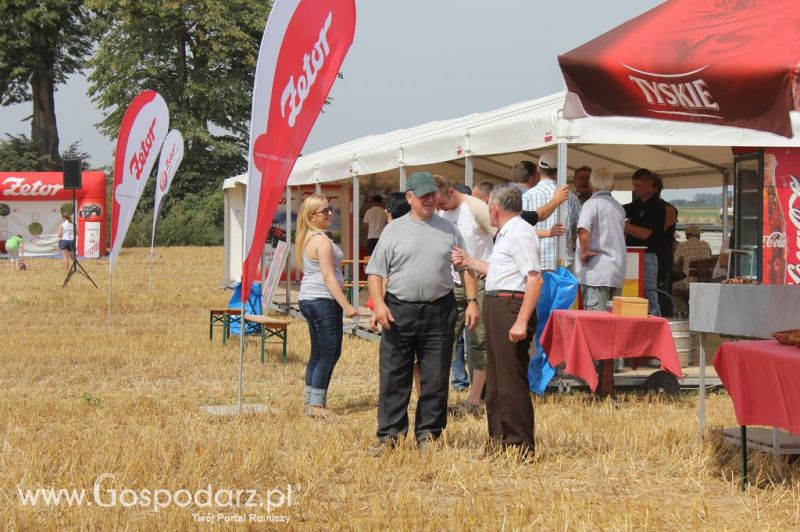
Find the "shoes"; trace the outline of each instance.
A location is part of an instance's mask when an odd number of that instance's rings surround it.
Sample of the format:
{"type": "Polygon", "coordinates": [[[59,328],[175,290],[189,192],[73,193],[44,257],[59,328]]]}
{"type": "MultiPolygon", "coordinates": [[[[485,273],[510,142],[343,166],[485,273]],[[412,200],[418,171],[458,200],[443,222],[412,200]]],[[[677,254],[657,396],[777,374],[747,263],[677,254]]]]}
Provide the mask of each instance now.
{"type": "Polygon", "coordinates": [[[304,412],[307,416],[318,419],[330,419],[336,416],[333,412],[324,407],[319,406],[310,404],[305,404],[304,412]]]}
{"type": "Polygon", "coordinates": [[[426,454],[430,452],[436,448],[438,440],[432,437],[428,436],[417,441],[417,447],[418,451],[422,454],[426,454]]]}
{"type": "Polygon", "coordinates": [[[370,457],[380,457],[398,446],[398,441],[391,438],[388,438],[383,440],[379,440],[377,444],[373,446],[368,449],[368,453],[370,457]]]}
{"type": "Polygon", "coordinates": [[[448,408],[449,414],[455,417],[459,417],[467,415],[471,415],[475,417],[481,417],[485,408],[480,404],[474,404],[465,399],[459,403],[448,408]]]}

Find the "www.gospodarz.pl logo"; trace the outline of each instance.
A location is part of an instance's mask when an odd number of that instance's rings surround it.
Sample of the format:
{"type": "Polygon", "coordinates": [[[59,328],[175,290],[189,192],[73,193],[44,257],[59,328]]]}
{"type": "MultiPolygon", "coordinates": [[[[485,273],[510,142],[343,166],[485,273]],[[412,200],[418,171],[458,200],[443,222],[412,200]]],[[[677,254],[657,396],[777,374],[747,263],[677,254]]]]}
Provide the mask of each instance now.
{"type": "Polygon", "coordinates": [[[105,473],[97,477],[91,490],[74,488],[26,488],[17,485],[17,497],[23,506],[97,506],[103,508],[113,508],[117,507],[147,509],[156,512],[174,506],[185,509],[240,509],[264,512],[268,516],[277,510],[291,508],[295,503],[295,498],[301,489],[300,485],[288,485],[284,488],[274,488],[263,491],[255,489],[216,489],[210,484],[205,487],[194,490],[186,489],[171,490],[163,488],[149,488],[139,489],[110,487],[115,478],[115,474],[105,473]]]}

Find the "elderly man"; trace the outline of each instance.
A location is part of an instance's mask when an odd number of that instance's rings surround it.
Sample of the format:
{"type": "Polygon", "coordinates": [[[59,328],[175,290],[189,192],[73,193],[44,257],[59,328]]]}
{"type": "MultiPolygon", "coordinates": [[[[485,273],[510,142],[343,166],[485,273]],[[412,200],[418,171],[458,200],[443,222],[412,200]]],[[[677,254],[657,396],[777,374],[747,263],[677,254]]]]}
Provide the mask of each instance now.
{"type": "MultiPolygon", "coordinates": [[[[386,226],[366,268],[369,292],[374,304],[373,324],[378,321],[383,327],[380,345],[380,388],[378,410],[378,445],[369,450],[371,455],[380,455],[408,432],[408,405],[411,391],[414,360],[419,361],[421,392],[417,404],[415,423],[415,436],[420,450],[424,450],[429,442],[438,438],[446,426],[447,416],[448,384],[457,310],[453,290],[451,252],[454,246],[465,247],[461,235],[451,223],[434,214],[438,188],[431,173],[421,172],[410,175],[407,184],[406,196],[412,212],[393,221],[386,226]],[[383,288],[384,279],[388,279],[385,298],[383,288]]],[[[468,301],[465,317],[467,328],[474,329],[479,319],[475,279],[471,271],[465,278],[465,290],[468,301]]]]}
{"type": "Polygon", "coordinates": [[[487,338],[487,362],[486,405],[490,438],[493,445],[517,448],[522,458],[532,457],[534,450],[534,413],[528,387],[529,348],[536,328],[535,310],[542,287],[538,254],[538,239],[520,215],[522,207],[520,193],[510,185],[493,189],[489,204],[492,224],[499,228],[491,257],[489,262],[470,257],[459,248],[453,251],[454,265],[462,265],[487,275],[483,314],[487,338]]]}
{"type": "Polygon", "coordinates": [[[702,233],[698,225],[689,225],[685,230],[686,240],[678,245],[674,258],[675,270],[684,273],[686,277],[674,283],[672,287],[673,293],[681,298],[688,299],[689,283],[698,281],[697,279],[689,275],[689,264],[695,260],[709,259],[712,255],[710,245],[706,242],[700,239],[702,233]]]}
{"type": "Polygon", "coordinates": [[[625,224],[626,246],[645,247],[644,260],[644,292],[649,304],[648,314],[659,316],[661,315],[657,290],[658,262],[657,254],[665,225],[665,205],[656,195],[656,183],[654,174],[647,169],[638,169],[632,176],[632,185],[634,200],[623,207],[627,217],[625,224]]]}
{"type": "Polygon", "coordinates": [[[610,195],[613,188],[613,176],[603,170],[599,170],[591,175],[590,182],[593,193],[590,199],[583,205],[578,224],[577,260],[575,270],[578,279],[582,286],[584,309],[605,311],[607,302],[612,301],[615,295],[621,295],[624,283],[626,264],[626,250],[624,229],[625,213],[621,205],[610,195]]]}
{"type": "MultiPolygon", "coordinates": [[[[452,223],[459,231],[464,241],[467,253],[473,257],[487,261],[491,255],[496,228],[491,226],[489,209],[486,204],[471,196],[458,192],[447,177],[436,175],[434,178],[439,188],[437,199],[438,214],[452,223]]],[[[456,416],[468,414],[477,415],[482,414],[481,397],[485,381],[486,360],[485,333],[480,322],[475,329],[469,332],[467,345],[471,387],[468,396],[460,403],[449,411],[456,416]]],[[[455,337],[458,338],[464,332],[464,316],[469,300],[466,296],[459,274],[453,274],[456,286],[454,293],[458,310],[458,316],[455,328],[455,337]]],[[[483,306],[484,281],[478,280],[477,302],[479,307],[483,306]]],[[[455,349],[452,358],[456,359],[455,349]]]]}

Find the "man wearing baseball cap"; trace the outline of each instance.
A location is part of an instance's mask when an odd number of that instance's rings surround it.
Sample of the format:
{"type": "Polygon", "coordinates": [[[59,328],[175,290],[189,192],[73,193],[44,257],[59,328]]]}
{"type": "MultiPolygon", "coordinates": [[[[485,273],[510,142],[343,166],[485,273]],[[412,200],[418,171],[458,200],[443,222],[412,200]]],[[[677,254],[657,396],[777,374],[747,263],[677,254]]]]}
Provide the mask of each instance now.
{"type": "MultiPolygon", "coordinates": [[[[540,158],[537,167],[537,174],[541,177],[536,185],[522,195],[522,203],[524,211],[538,211],[551,203],[558,189],[555,180],[557,173],[557,164],[555,155],[551,153],[545,153],[540,158]]],[[[567,196],[567,203],[568,207],[565,227],[566,231],[566,266],[572,265],[574,258],[574,252],[577,234],[577,222],[581,207],[579,200],[574,193],[569,192],[567,196]]],[[[539,243],[540,259],[542,271],[556,270],[557,240],[550,238],[542,238],[539,243]]],[[[554,217],[540,220],[536,227],[540,231],[547,235],[558,220],[554,217]]],[[[540,232],[540,237],[544,235],[540,232]]]]}
{"type": "MultiPolygon", "coordinates": [[[[712,255],[710,246],[707,242],[700,239],[701,231],[699,226],[695,225],[688,225],[685,230],[686,240],[680,243],[675,251],[674,262],[674,267],[676,272],[684,272],[685,278],[675,282],[672,288],[675,295],[679,300],[682,299],[688,301],[689,283],[698,281],[697,279],[689,275],[690,268],[689,264],[695,260],[709,259],[712,255]]],[[[679,301],[680,304],[685,301],[679,301]]]]}
{"type": "MultiPolygon", "coordinates": [[[[377,433],[379,445],[369,450],[371,455],[380,455],[407,434],[409,422],[407,410],[411,392],[413,367],[416,357],[420,368],[421,393],[418,399],[415,422],[415,437],[421,450],[440,436],[446,425],[449,375],[457,310],[453,292],[454,284],[451,254],[454,246],[465,247],[462,236],[452,223],[435,215],[438,186],[429,172],[411,174],[407,182],[406,198],[412,211],[386,225],[366,268],[370,296],[374,302],[373,327],[379,322],[383,328],[380,345],[380,384],[377,433]],[[385,296],[383,292],[383,279],[388,279],[385,296]]],[[[464,282],[468,305],[464,322],[470,330],[477,326],[479,317],[475,273],[467,272],[464,282]]]]}

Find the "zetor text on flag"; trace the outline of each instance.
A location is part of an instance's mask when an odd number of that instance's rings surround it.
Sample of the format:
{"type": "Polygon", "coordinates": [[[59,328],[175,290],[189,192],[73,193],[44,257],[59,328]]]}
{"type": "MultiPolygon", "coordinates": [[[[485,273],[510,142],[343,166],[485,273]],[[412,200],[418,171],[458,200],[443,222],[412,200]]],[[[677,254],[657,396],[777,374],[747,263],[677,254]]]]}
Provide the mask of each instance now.
{"type": "Polygon", "coordinates": [[[247,300],[251,285],[256,276],[266,237],[293,166],[320,112],[353,39],[355,28],[355,0],[277,0],[273,5],[262,40],[256,72],[252,111],[247,194],[245,212],[245,238],[242,280],[242,300],[247,300]]]}
{"type": "Polygon", "coordinates": [[[169,129],[169,115],[166,103],[157,92],[148,90],[139,94],[128,107],[123,119],[117,143],[114,168],[113,205],[110,264],[110,270],[113,267],[147,180],[169,129]]]}
{"type": "Polygon", "coordinates": [[[154,211],[154,216],[151,241],[151,248],[154,244],[155,235],[157,223],[161,208],[163,204],[163,199],[166,195],[184,155],[184,141],[181,132],[173,128],[168,134],[163,144],[156,178],[156,185],[154,211]]]}

